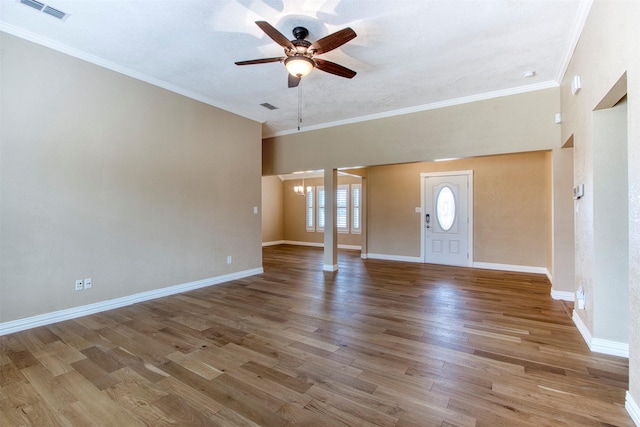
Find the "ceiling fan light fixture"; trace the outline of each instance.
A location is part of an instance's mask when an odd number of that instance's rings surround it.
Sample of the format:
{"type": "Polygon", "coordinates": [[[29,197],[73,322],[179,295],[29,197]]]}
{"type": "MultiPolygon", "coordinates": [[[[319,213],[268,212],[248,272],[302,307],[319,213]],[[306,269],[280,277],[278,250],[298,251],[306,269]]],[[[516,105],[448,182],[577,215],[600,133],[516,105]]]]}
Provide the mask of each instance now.
{"type": "Polygon", "coordinates": [[[290,74],[296,77],[303,77],[309,74],[314,67],[315,67],[315,63],[309,58],[305,56],[299,55],[287,57],[284,62],[285,66],[290,74]]]}

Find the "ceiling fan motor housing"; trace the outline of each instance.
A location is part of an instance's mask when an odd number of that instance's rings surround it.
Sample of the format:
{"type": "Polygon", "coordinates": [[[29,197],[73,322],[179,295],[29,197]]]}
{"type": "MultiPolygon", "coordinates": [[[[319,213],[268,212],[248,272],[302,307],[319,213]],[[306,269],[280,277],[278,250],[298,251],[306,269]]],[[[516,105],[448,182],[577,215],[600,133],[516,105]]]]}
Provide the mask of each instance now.
{"type": "Polygon", "coordinates": [[[305,39],[308,35],[308,30],[303,27],[295,27],[292,32],[295,38],[294,40],[291,40],[291,42],[295,48],[295,50],[291,51],[291,54],[297,56],[302,55],[306,55],[311,52],[307,51],[311,43],[305,39]]]}
{"type": "Polygon", "coordinates": [[[296,40],[303,40],[307,37],[309,33],[307,29],[303,27],[299,26],[296,26],[292,31],[293,34],[296,40]]]}

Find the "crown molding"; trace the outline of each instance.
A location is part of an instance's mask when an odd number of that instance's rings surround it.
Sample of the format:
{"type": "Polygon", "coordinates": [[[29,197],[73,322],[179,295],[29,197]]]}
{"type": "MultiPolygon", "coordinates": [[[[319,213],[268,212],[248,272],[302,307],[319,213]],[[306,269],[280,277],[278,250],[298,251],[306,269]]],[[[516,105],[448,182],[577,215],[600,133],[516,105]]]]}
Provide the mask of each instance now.
{"type": "Polygon", "coordinates": [[[580,4],[576,18],[572,30],[571,36],[563,57],[555,80],[560,84],[568,68],[571,59],[577,46],[581,34],[584,28],[585,24],[593,3],[593,0],[583,0],[580,4]]]}

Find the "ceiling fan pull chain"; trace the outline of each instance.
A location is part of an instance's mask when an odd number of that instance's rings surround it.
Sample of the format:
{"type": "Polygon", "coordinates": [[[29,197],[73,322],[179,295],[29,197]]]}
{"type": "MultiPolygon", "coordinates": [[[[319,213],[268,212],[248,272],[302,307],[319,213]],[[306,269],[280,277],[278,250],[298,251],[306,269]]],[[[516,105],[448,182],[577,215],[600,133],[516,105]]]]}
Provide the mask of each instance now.
{"type": "Polygon", "coordinates": [[[299,84],[298,87],[298,131],[300,131],[302,122],[302,99],[301,84],[299,84]]]}

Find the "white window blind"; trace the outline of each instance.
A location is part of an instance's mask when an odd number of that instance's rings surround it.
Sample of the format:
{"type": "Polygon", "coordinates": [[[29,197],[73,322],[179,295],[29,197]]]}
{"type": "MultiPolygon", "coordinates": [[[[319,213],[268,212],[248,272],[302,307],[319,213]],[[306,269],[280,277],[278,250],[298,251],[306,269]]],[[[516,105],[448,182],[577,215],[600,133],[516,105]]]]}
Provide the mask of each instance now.
{"type": "Polygon", "coordinates": [[[314,202],[315,194],[314,187],[307,187],[307,192],[305,196],[306,200],[306,230],[311,232],[315,230],[315,209],[314,202]]]}
{"type": "Polygon", "coordinates": [[[352,204],[351,231],[352,234],[359,234],[361,231],[361,184],[351,184],[352,196],[352,204]]]}
{"type": "Polygon", "coordinates": [[[317,218],[316,231],[324,231],[325,223],[325,193],[324,186],[317,186],[317,218]]]}
{"type": "Polygon", "coordinates": [[[349,185],[339,185],[337,189],[336,198],[336,223],[337,231],[341,233],[349,233],[349,221],[348,217],[349,207],[348,209],[349,201],[349,185]]]}

